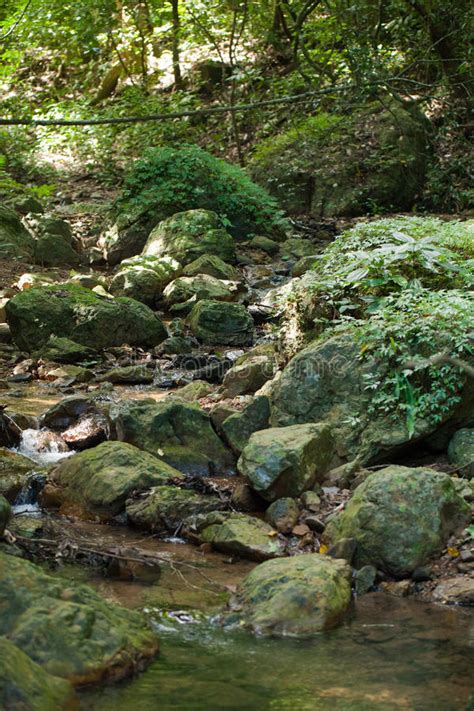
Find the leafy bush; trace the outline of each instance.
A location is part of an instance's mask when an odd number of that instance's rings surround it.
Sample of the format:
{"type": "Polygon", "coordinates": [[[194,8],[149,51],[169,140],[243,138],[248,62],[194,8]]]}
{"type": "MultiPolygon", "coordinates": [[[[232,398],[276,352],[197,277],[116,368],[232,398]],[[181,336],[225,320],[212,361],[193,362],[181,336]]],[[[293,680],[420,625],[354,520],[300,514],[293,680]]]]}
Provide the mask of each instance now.
{"type": "Polygon", "coordinates": [[[431,291],[421,288],[410,288],[397,295],[389,295],[381,309],[366,321],[355,324],[354,333],[361,346],[361,359],[373,358],[384,366],[383,377],[374,373],[367,376],[367,388],[373,392],[369,413],[384,413],[392,416],[405,418],[409,433],[413,435],[416,419],[425,419],[435,424],[441,423],[461,399],[460,394],[466,379],[466,374],[456,360],[471,361],[474,355],[474,292],[463,292],[456,290],[431,291]]]}
{"type": "Polygon", "coordinates": [[[270,233],[283,227],[283,217],[274,200],[260,187],[254,184],[241,168],[226,162],[193,145],[183,145],[178,148],[166,147],[149,149],[140,160],[136,161],[125,180],[123,192],[116,204],[117,212],[146,216],[147,221],[156,222],[177,212],[199,208],[212,210],[220,216],[224,226],[236,236],[245,236],[249,233],[260,232],[270,233]]]}

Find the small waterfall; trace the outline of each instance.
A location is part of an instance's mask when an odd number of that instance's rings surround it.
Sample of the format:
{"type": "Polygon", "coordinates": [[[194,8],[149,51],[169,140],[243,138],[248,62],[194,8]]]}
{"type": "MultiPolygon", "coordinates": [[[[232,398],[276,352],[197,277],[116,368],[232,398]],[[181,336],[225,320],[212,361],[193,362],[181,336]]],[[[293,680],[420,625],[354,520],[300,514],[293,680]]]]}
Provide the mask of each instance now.
{"type": "Polygon", "coordinates": [[[29,475],[24,485],[16,498],[12,508],[13,515],[26,514],[39,514],[41,510],[38,504],[38,496],[45,484],[46,480],[46,475],[32,471],[29,475]]]}
{"type": "Polygon", "coordinates": [[[42,465],[53,464],[66,457],[71,456],[74,452],[69,449],[59,436],[47,430],[30,428],[23,430],[20,443],[14,451],[25,456],[42,465]]]}

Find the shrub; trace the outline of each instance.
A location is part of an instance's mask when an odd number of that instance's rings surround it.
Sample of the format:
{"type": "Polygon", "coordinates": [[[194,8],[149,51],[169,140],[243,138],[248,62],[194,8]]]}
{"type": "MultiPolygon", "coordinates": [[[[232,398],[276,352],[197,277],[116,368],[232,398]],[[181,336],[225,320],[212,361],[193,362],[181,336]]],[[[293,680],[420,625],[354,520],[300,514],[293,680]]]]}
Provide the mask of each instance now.
{"type": "Polygon", "coordinates": [[[226,162],[193,145],[183,145],[178,148],[166,147],[148,149],[142,158],[136,161],[125,179],[123,191],[116,205],[118,212],[145,216],[148,223],[155,223],[177,212],[199,208],[212,210],[220,216],[224,226],[237,237],[257,232],[271,233],[283,227],[283,218],[274,199],[269,196],[265,190],[253,183],[241,168],[226,162]]]}

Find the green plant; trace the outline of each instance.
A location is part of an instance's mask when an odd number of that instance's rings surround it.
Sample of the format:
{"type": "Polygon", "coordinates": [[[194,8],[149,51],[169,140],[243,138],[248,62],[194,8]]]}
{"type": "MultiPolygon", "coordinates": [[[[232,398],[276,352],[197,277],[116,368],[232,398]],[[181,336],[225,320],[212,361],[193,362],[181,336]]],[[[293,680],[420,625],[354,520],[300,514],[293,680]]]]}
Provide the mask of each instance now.
{"type": "Polygon", "coordinates": [[[223,225],[236,236],[245,236],[250,233],[261,232],[268,233],[280,229],[284,223],[282,215],[273,199],[261,188],[253,183],[241,168],[228,163],[193,145],[183,145],[178,148],[166,147],[149,149],[141,159],[137,160],[125,179],[122,193],[116,204],[116,211],[141,215],[157,220],[183,210],[201,208],[215,211],[221,218],[223,225]]]}

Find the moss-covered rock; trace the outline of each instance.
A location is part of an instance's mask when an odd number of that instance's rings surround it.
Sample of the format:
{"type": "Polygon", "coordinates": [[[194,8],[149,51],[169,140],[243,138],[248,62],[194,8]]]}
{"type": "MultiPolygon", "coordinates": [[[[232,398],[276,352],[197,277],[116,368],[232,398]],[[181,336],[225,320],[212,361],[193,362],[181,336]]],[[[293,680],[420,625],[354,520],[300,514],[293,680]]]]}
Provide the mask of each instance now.
{"type": "Polygon", "coordinates": [[[282,541],[278,538],[277,533],[271,526],[260,519],[243,514],[216,511],[205,515],[195,517],[188,522],[188,528],[200,541],[210,543],[217,550],[239,556],[247,559],[260,561],[276,557],[284,554],[284,547],[282,541]]]}
{"type": "Polygon", "coordinates": [[[117,438],[130,443],[162,459],[169,464],[185,474],[193,476],[224,475],[235,471],[234,461],[231,452],[226,448],[213,429],[210,418],[198,405],[185,402],[177,398],[170,398],[157,402],[150,400],[129,400],[118,404],[111,408],[110,414],[117,438]]]}
{"type": "Polygon", "coordinates": [[[195,491],[167,485],[157,487],[137,499],[133,499],[127,502],[126,510],[128,518],[134,525],[158,533],[175,533],[179,528],[185,519],[198,514],[203,514],[223,508],[225,505],[219,498],[194,492],[195,491]]]}
{"type": "Polygon", "coordinates": [[[387,106],[374,102],[348,115],[322,113],[308,119],[276,138],[272,136],[257,149],[250,169],[254,178],[271,192],[290,214],[309,213],[317,216],[358,215],[383,208],[393,210],[409,210],[422,191],[429,157],[427,138],[427,122],[418,111],[404,109],[394,101],[387,106]]]}
{"type": "Polygon", "coordinates": [[[34,259],[35,263],[44,266],[77,266],[80,261],[80,256],[73,248],[71,244],[64,240],[62,236],[55,234],[50,234],[46,233],[37,239],[34,246],[34,259]]]}
{"type": "Polygon", "coordinates": [[[28,458],[22,455],[5,448],[0,448],[0,494],[7,498],[12,504],[26,482],[29,474],[36,466],[34,462],[28,458]]]}
{"type": "Polygon", "coordinates": [[[371,475],[358,487],[344,511],[331,521],[325,532],[329,540],[335,543],[344,538],[353,538],[358,542],[354,560],[356,567],[370,564],[396,577],[404,577],[426,563],[434,555],[440,552],[451,534],[465,526],[469,518],[469,508],[465,501],[457,494],[452,480],[448,475],[428,469],[407,467],[392,465],[371,475]]]}
{"type": "Polygon", "coordinates": [[[211,394],[215,389],[216,387],[206,381],[200,380],[195,380],[173,392],[170,396],[173,397],[177,397],[189,402],[194,402],[211,394]]]}
{"type": "Polygon", "coordinates": [[[203,255],[216,255],[226,262],[235,262],[235,249],[233,237],[224,229],[216,213],[208,210],[189,210],[184,212],[177,213],[159,223],[155,229],[151,232],[143,250],[143,255],[161,257],[166,256],[174,258],[182,264],[187,265],[203,255]]]}
{"type": "Polygon", "coordinates": [[[109,382],[117,384],[121,383],[134,384],[148,384],[153,382],[154,376],[154,371],[151,369],[143,365],[132,365],[113,368],[96,378],[97,382],[109,382]]]}
{"type": "Polygon", "coordinates": [[[11,258],[32,259],[34,251],[34,238],[24,226],[16,213],[12,210],[3,205],[0,205],[0,253],[3,258],[11,258]]]}
{"type": "Polygon", "coordinates": [[[283,497],[273,502],[268,508],[265,513],[265,520],[275,529],[283,533],[290,533],[297,522],[299,515],[299,509],[295,499],[288,497],[283,497]]]}
{"type": "Polygon", "coordinates": [[[96,514],[107,518],[115,515],[124,510],[126,500],[132,491],[145,489],[163,484],[182,475],[163,461],[127,443],[108,441],[63,460],[51,473],[51,480],[60,487],[65,509],[76,504],[87,514],[96,514]]]}
{"type": "Polygon", "coordinates": [[[233,281],[238,281],[242,279],[242,276],[238,270],[230,264],[226,263],[219,256],[208,254],[204,254],[190,263],[184,268],[183,273],[186,276],[195,276],[199,274],[206,274],[218,279],[233,281]]]}
{"type": "Polygon", "coordinates": [[[0,552],[0,635],[5,636],[38,664],[49,674],[67,679],[74,684],[93,683],[108,679],[117,680],[134,671],[141,664],[156,654],[158,645],[155,635],[148,629],[144,620],[139,613],[125,609],[104,600],[89,587],[75,584],[71,586],[67,581],[44,573],[39,567],[31,563],[0,552]]]}
{"type": "Polygon", "coordinates": [[[266,429],[269,425],[270,408],[267,396],[257,396],[242,410],[225,418],[221,425],[222,432],[225,439],[231,448],[236,454],[240,454],[246,445],[251,435],[256,431],[266,429]]]}
{"type": "Polygon", "coordinates": [[[462,476],[470,479],[474,477],[474,428],[464,428],[455,432],[449,443],[448,450],[448,454],[449,462],[456,467],[460,468],[462,476]]]}
{"type": "Polygon", "coordinates": [[[314,485],[315,481],[320,481],[327,470],[333,455],[333,442],[329,428],[325,425],[308,424],[262,430],[252,434],[238,462],[238,469],[249,481],[254,490],[266,500],[271,501],[287,496],[297,496],[314,485]]]}
{"type": "Polygon", "coordinates": [[[9,300],[6,308],[7,318],[15,343],[24,350],[31,351],[40,349],[48,340],[51,335],[65,337],[96,350],[126,344],[152,348],[166,338],[166,329],[158,317],[145,305],[128,298],[109,299],[104,298],[87,289],[71,285],[48,285],[25,290],[9,300]]]}
{"type": "Polygon", "coordinates": [[[203,300],[196,304],[189,315],[188,322],[193,333],[203,343],[215,345],[231,345],[238,346],[252,344],[254,332],[254,325],[252,317],[243,305],[214,301],[207,301],[203,300]]]}
{"type": "Polygon", "coordinates": [[[76,342],[68,338],[51,335],[43,347],[34,355],[45,360],[60,363],[65,363],[69,364],[84,360],[88,360],[97,358],[97,353],[94,349],[76,342]]]}
{"type": "Polygon", "coordinates": [[[344,562],[316,554],[304,554],[289,558],[283,558],[265,562],[255,568],[243,581],[232,604],[233,612],[228,622],[236,620],[260,635],[307,637],[332,627],[339,623],[348,609],[351,598],[351,567],[344,562]]]}
{"type": "Polygon", "coordinates": [[[123,261],[118,272],[114,277],[110,285],[110,292],[115,295],[129,297],[153,307],[161,297],[163,291],[167,284],[179,274],[181,267],[177,261],[169,257],[137,256],[123,261]]]}
{"type": "Polygon", "coordinates": [[[276,255],[280,250],[280,245],[275,241],[265,236],[261,235],[257,235],[250,240],[249,245],[250,248],[260,250],[270,255],[276,255]]]}
{"type": "Polygon", "coordinates": [[[224,390],[224,396],[232,398],[244,394],[253,394],[258,390],[269,380],[273,377],[275,368],[275,361],[274,357],[265,355],[255,355],[245,359],[244,362],[235,365],[226,372],[223,382],[224,390]]]}
{"type": "Polygon", "coordinates": [[[51,675],[34,662],[22,651],[6,638],[0,637],[0,707],[6,711],[51,711],[55,709],[66,709],[74,706],[73,697],[73,687],[68,681],[51,675]]]}
{"type": "Polygon", "coordinates": [[[0,494],[0,536],[2,536],[10,518],[11,512],[10,506],[7,500],[0,494]]]}
{"type": "Polygon", "coordinates": [[[202,300],[210,300],[230,302],[239,300],[239,298],[245,291],[240,282],[232,282],[221,280],[205,274],[188,277],[186,276],[175,279],[166,287],[163,293],[165,304],[173,310],[174,306],[179,304],[180,311],[185,302],[189,302],[189,311],[195,303],[202,300]]]}

